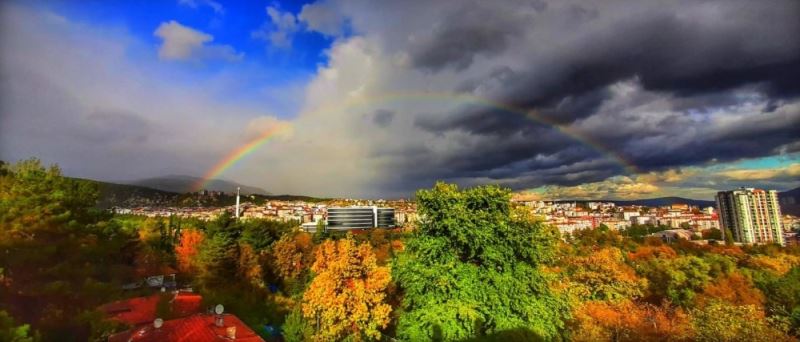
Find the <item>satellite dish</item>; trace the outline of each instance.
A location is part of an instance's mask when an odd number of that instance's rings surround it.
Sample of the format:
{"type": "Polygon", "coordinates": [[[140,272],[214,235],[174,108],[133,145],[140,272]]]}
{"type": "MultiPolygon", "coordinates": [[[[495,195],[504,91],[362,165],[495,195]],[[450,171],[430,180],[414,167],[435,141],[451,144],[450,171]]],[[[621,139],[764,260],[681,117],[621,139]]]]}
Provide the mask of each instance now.
{"type": "Polygon", "coordinates": [[[154,327],[157,329],[162,327],[163,325],[163,319],[159,318],[156,318],[153,323],[154,327]]]}
{"type": "Polygon", "coordinates": [[[221,315],[224,311],[224,306],[221,304],[217,304],[214,309],[214,312],[219,315],[221,315]]]}

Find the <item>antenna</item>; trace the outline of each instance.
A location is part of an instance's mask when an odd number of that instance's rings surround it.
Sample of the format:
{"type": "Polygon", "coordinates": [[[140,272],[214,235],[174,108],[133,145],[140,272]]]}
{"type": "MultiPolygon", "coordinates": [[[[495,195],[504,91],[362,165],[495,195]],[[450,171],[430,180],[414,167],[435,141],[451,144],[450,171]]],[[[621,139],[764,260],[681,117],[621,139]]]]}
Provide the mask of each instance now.
{"type": "Polygon", "coordinates": [[[163,319],[159,318],[156,318],[153,323],[154,328],[157,329],[161,328],[163,325],[163,319]]]}

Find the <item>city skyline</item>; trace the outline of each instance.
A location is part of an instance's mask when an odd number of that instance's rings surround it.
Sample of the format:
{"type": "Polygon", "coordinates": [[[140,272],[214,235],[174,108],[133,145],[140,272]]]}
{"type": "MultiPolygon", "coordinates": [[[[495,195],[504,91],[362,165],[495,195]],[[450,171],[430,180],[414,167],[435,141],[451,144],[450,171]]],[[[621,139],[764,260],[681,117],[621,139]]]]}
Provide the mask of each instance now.
{"type": "Polygon", "coordinates": [[[406,197],[440,179],[462,185],[499,184],[533,196],[576,199],[635,199],[673,196],[711,200],[717,191],[748,187],[785,191],[797,187],[800,176],[800,79],[799,4],[795,1],[710,1],[706,2],[604,1],[588,3],[565,1],[497,2],[365,2],[340,0],[301,2],[218,2],[210,0],[181,0],[136,6],[119,2],[11,1],[0,5],[0,160],[11,162],[32,157],[59,164],[68,176],[110,181],[126,181],[175,174],[224,179],[263,188],[270,192],[332,197],[406,197]]]}

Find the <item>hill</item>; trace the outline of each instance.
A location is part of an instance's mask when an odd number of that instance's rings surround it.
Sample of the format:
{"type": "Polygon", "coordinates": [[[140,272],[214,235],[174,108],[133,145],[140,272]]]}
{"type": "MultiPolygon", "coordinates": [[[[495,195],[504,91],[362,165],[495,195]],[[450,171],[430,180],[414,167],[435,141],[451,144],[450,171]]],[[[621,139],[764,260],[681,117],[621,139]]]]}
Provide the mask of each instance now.
{"type": "MultiPolygon", "coordinates": [[[[121,184],[76,178],[77,181],[94,183],[98,185],[100,196],[97,206],[101,208],[120,207],[149,207],[164,206],[175,207],[216,207],[233,205],[235,201],[235,195],[229,194],[224,194],[204,196],[194,193],[180,193],[155,189],[143,186],[126,184],[121,184]]],[[[249,194],[242,196],[243,200],[260,205],[269,200],[292,201],[321,202],[329,199],[297,195],[271,195],[249,194]]]]}
{"type": "Polygon", "coordinates": [[[77,180],[83,182],[90,182],[98,185],[100,196],[97,206],[101,208],[109,208],[114,206],[123,207],[171,206],[176,206],[179,202],[181,195],[177,193],[133,185],[111,183],[85,179],[75,178],[77,180]]]}
{"type": "Polygon", "coordinates": [[[781,209],[783,214],[788,214],[796,216],[800,216],[800,187],[779,193],[779,200],[781,205],[781,209]]]}
{"type": "MultiPolygon", "coordinates": [[[[165,176],[149,178],[127,182],[120,182],[126,184],[140,186],[154,189],[176,193],[182,193],[191,192],[196,184],[202,180],[198,177],[183,175],[169,175],[165,176]]],[[[256,194],[263,195],[270,195],[266,190],[256,187],[244,185],[230,181],[216,179],[212,179],[206,183],[205,190],[229,193],[235,192],[237,187],[241,188],[241,194],[246,195],[256,194]]]]}

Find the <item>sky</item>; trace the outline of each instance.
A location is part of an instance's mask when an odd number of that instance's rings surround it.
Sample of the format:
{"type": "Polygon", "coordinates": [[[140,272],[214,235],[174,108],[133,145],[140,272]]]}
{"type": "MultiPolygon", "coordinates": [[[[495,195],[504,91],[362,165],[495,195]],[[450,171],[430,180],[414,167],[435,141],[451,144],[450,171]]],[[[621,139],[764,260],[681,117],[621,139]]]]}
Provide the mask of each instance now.
{"type": "Polygon", "coordinates": [[[195,0],[133,2],[88,0],[84,1],[0,1],[0,160],[15,161],[32,157],[60,165],[65,175],[109,181],[127,181],[167,175],[201,176],[213,173],[218,164],[234,160],[214,177],[263,188],[272,193],[344,197],[407,197],[439,180],[466,186],[497,184],[543,199],[630,199],[669,196],[712,199],[714,192],[743,186],[787,190],[800,185],[800,2],[794,0],[676,0],[400,1],[324,0],[304,2],[195,0]],[[234,152],[247,150],[240,159],[230,159],[234,152]]]}

